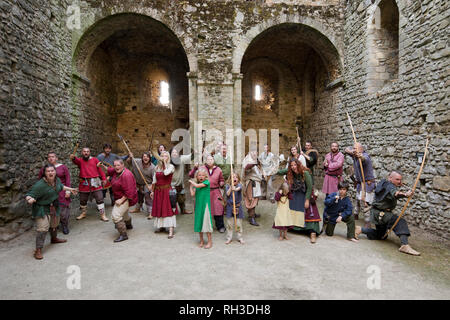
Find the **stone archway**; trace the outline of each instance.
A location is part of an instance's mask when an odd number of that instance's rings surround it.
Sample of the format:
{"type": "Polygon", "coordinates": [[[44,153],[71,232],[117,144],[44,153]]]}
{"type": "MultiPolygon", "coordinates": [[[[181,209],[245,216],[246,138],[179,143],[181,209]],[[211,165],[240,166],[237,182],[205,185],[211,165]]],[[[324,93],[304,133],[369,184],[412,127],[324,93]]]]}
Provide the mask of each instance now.
{"type": "MultiPolygon", "coordinates": [[[[180,40],[166,25],[146,15],[130,13],[123,13],[103,18],[88,28],[79,41],[73,56],[74,82],[73,102],[79,134],[83,143],[98,147],[105,142],[113,143],[118,141],[117,132],[130,140],[130,148],[135,152],[147,151],[152,136],[160,143],[170,145],[171,132],[178,128],[187,128],[189,124],[189,94],[187,74],[190,70],[188,57],[180,40]],[[163,95],[168,95],[168,101],[161,100],[163,95]],[[168,83],[169,88],[167,93],[165,88],[168,83]]],[[[115,145],[121,149],[123,145],[115,145]]]]}
{"type": "Polygon", "coordinates": [[[284,24],[300,24],[309,27],[317,32],[317,34],[323,41],[328,42],[327,46],[337,51],[333,54],[336,59],[328,59],[335,62],[334,64],[339,71],[336,75],[341,75],[343,66],[343,45],[332,30],[318,21],[308,17],[283,15],[273,19],[269,19],[251,28],[243,35],[239,34],[234,37],[233,41],[235,48],[233,52],[232,63],[232,73],[240,73],[242,60],[246,51],[252,42],[259,36],[269,29],[284,24]]]}
{"type": "MultiPolygon", "coordinates": [[[[253,37],[250,43],[247,35],[240,45],[241,49],[237,48],[234,58],[242,56],[239,72],[243,74],[242,87],[242,127],[243,131],[250,129],[249,125],[257,124],[267,129],[279,129],[279,136],[280,152],[286,155],[289,147],[296,143],[296,126],[304,143],[306,138],[316,145],[325,149],[327,142],[313,131],[323,131],[327,125],[332,125],[333,121],[323,116],[328,112],[337,110],[339,95],[336,89],[343,82],[342,75],[343,71],[341,56],[337,47],[323,33],[312,27],[301,23],[282,23],[265,29],[266,24],[254,28],[248,33],[253,37]],[[258,103],[254,103],[255,97],[249,100],[255,81],[272,84],[267,86],[266,91],[276,97],[274,103],[278,109],[270,110],[258,109],[258,103]],[[268,69],[268,65],[280,71],[277,73],[263,71],[268,69]],[[262,33],[255,35],[256,30],[263,29],[262,33]],[[255,74],[259,74],[259,80],[255,78],[255,74]],[[238,51],[245,47],[244,53],[238,51]]],[[[329,31],[320,26],[324,30],[329,31]]]]}

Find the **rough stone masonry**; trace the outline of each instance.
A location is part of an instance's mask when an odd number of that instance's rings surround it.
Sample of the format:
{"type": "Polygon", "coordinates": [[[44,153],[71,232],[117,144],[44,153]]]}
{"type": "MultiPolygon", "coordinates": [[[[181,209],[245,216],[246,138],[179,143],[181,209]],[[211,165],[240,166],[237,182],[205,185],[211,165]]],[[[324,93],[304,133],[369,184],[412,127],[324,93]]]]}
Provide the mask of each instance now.
{"type": "MultiPolygon", "coordinates": [[[[91,146],[93,154],[99,153],[104,142],[111,142],[118,153],[125,151],[117,138],[117,132],[129,139],[131,149],[137,154],[147,149],[152,135],[158,142],[170,145],[172,130],[189,127],[195,139],[194,123],[201,121],[205,129],[279,129],[280,152],[286,155],[288,147],[295,143],[297,126],[303,141],[310,140],[321,154],[320,163],[331,141],[338,141],[343,148],[353,143],[345,112],[351,115],[358,139],[366,146],[373,159],[377,180],[384,178],[391,169],[401,169],[408,185],[412,186],[420,164],[416,153],[423,151],[426,137],[430,137],[430,153],[416,193],[406,216],[409,222],[445,238],[449,239],[449,102],[450,48],[449,43],[450,3],[445,0],[307,0],[253,0],[145,0],[141,1],[121,0],[86,1],[70,0],[0,0],[0,196],[0,240],[8,240],[31,228],[30,210],[24,200],[24,194],[34,182],[49,150],[56,150],[62,162],[69,165],[75,182],[77,172],[67,159],[76,144],[91,146]],[[162,81],[169,84],[170,103],[161,100],[162,81]],[[261,89],[261,97],[255,97],[256,85],[261,89]]],[[[321,184],[322,172],[316,169],[317,183],[321,184]]]]}

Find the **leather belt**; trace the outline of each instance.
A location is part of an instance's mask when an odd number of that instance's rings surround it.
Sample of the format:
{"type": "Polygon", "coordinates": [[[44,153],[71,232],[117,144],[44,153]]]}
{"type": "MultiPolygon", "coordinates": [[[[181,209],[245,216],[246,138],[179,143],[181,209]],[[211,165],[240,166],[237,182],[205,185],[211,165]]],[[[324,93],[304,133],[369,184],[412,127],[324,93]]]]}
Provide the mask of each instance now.
{"type": "Polygon", "coordinates": [[[155,190],[170,189],[171,189],[171,185],[169,184],[165,185],[160,185],[162,186],[155,185],[155,190]]]}

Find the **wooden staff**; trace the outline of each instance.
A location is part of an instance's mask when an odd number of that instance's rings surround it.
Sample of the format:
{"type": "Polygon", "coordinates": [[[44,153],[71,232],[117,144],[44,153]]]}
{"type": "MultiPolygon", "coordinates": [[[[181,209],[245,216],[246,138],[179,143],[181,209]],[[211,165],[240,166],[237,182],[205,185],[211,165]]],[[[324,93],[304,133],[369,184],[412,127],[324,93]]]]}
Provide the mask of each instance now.
{"type": "MultiPolygon", "coordinates": [[[[365,179],[362,162],[361,158],[358,157],[359,162],[361,171],[362,181],[361,199],[365,204],[366,207],[365,198],[366,194],[365,193],[366,188],[365,183],[365,179]]],[[[349,112],[346,112],[351,128],[354,140],[355,145],[357,142],[356,136],[354,130],[351,119],[348,113],[349,112]]]]}
{"type": "Polygon", "coordinates": [[[298,128],[296,125],[297,140],[298,150],[298,154],[302,153],[301,152],[301,141],[299,135],[298,128]]]}
{"type": "MultiPolygon", "coordinates": [[[[150,186],[149,186],[147,181],[141,171],[134,157],[132,157],[132,161],[133,160],[140,175],[143,180],[149,191],[151,190],[150,186]]],[[[131,152],[124,138],[119,134],[118,135],[119,139],[123,142],[127,150],[128,150],[129,154],[131,154],[131,152]]]]}
{"type": "Polygon", "coordinates": [[[233,170],[233,154],[231,150],[230,153],[231,171],[231,186],[230,186],[232,194],[233,204],[233,211],[235,226],[235,230],[237,233],[237,222],[236,209],[235,198],[235,194],[233,189],[234,185],[233,170]]]}
{"type": "Polygon", "coordinates": [[[428,143],[429,143],[429,139],[427,138],[424,155],[419,171],[419,172],[414,184],[411,195],[408,198],[400,214],[393,225],[386,233],[383,238],[384,240],[398,223],[400,219],[404,214],[409,203],[413,196],[418,183],[424,166],[427,153],[428,143]]]}
{"type": "Polygon", "coordinates": [[[114,167],[112,165],[104,161],[100,161],[97,166],[102,165],[106,168],[107,167],[114,167]]]}

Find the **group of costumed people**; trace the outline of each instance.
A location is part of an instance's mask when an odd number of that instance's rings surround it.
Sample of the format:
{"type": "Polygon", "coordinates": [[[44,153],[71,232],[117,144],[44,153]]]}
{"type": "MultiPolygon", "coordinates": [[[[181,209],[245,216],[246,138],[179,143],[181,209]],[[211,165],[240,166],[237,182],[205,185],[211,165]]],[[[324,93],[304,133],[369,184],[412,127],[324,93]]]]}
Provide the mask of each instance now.
{"type": "MultiPolygon", "coordinates": [[[[318,192],[314,188],[314,172],[318,167],[319,154],[308,141],[305,145],[305,151],[300,148],[300,138],[292,148],[285,167],[283,155],[275,156],[266,144],[260,155],[252,148],[243,161],[241,173],[233,172],[232,159],[225,144],[219,145],[214,154],[204,156],[205,162],[202,166],[196,162],[189,174],[189,191],[194,200],[194,231],[200,234],[200,248],[211,248],[214,225],[220,233],[226,233],[226,244],[231,243],[235,232],[238,241],[244,245],[243,233],[244,205],[247,210],[249,225],[259,226],[256,210],[260,200],[265,199],[277,204],[273,227],[279,231],[279,240],[288,240],[287,231],[309,235],[311,243],[315,243],[318,236],[324,232],[328,236],[333,236],[336,224],[343,222],[347,227],[347,239],[358,243],[360,234],[365,234],[369,240],[386,239],[386,231],[392,229],[401,241],[400,252],[421,255],[408,244],[409,231],[407,222],[393,213],[399,198],[411,196],[412,191],[402,192],[398,190],[402,185],[402,175],[394,170],[387,178],[375,183],[371,158],[359,142],[341,153],[338,144],[333,141],[322,165],[325,175],[321,192],[325,194],[322,230],[319,224],[322,220],[317,206],[318,192]],[[357,195],[355,212],[347,193],[351,187],[343,178],[345,154],[353,159],[353,173],[350,177],[356,188],[357,195]],[[365,224],[362,229],[354,224],[362,209],[364,213],[365,224]],[[278,189],[274,188],[274,176],[283,176],[284,180],[278,189]],[[206,245],[203,236],[204,232],[208,236],[206,245]]],[[[69,234],[70,194],[80,194],[80,214],[75,218],[82,221],[87,215],[87,204],[90,198],[95,200],[101,221],[107,222],[104,199],[109,188],[112,207],[111,216],[119,235],[113,242],[120,242],[128,239],[127,229],[133,229],[131,213],[141,212],[144,202],[149,219],[154,220],[155,233],[168,231],[168,238],[173,239],[175,232],[177,214],[192,214],[186,210],[184,180],[185,165],[191,163],[192,155],[182,155],[173,147],[169,152],[162,144],[155,150],[144,152],[140,158],[135,158],[131,151],[126,157],[113,154],[111,145],[105,144],[102,152],[96,157],[91,156],[90,149],[86,147],[81,150],[81,158],[72,153],[69,158],[79,169],[79,180],[78,189],[71,188],[69,168],[59,162],[55,152],[48,153],[48,162],[39,172],[39,179],[26,195],[26,201],[32,205],[32,214],[36,221],[37,232],[35,258],[42,259],[42,251],[47,231],[51,232],[51,243],[62,243],[67,241],[56,237],[59,224],[64,234],[69,234]]]]}

